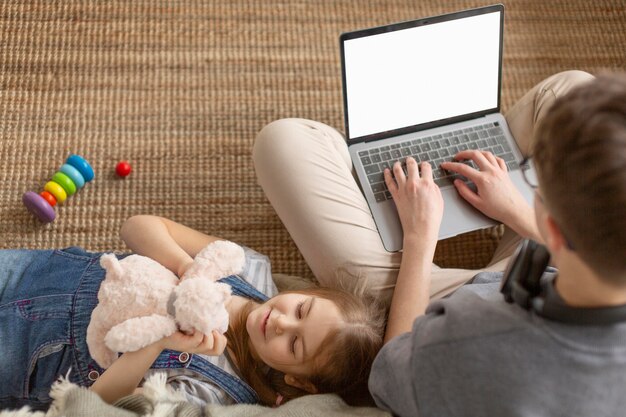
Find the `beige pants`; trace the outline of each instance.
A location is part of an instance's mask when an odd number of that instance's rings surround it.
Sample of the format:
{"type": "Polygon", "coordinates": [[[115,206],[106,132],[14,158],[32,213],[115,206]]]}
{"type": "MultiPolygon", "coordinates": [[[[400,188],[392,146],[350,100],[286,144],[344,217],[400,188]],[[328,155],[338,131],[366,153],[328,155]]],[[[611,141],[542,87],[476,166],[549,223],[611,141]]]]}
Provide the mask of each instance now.
{"type": "MultiPolygon", "coordinates": [[[[268,198],[316,277],[322,285],[332,287],[337,281],[338,272],[343,270],[352,276],[366,279],[368,289],[389,305],[403,253],[393,253],[385,251],[370,211],[357,182],[344,137],[335,129],[319,122],[301,119],[283,119],[271,123],[261,130],[254,144],[253,157],[258,180],[268,198]]],[[[535,126],[555,100],[575,86],[592,78],[589,74],[579,71],[568,71],[551,76],[530,90],[505,116],[523,155],[528,155],[535,126]]],[[[432,271],[431,298],[438,298],[449,294],[469,280],[481,270],[441,268],[434,265],[432,271]]],[[[502,271],[521,238],[510,229],[505,228],[505,233],[485,271],[502,271]]]]}

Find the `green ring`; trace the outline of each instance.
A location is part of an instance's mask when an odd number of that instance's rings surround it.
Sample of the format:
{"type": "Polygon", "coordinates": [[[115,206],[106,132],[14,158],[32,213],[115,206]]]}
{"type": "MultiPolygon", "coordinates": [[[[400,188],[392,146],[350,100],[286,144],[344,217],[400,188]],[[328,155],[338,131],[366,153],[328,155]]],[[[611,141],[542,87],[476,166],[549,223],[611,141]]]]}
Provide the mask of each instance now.
{"type": "Polygon", "coordinates": [[[53,175],[52,180],[61,186],[66,192],[69,196],[74,195],[77,189],[76,186],[72,180],[65,174],[61,172],[57,172],[53,175]]]}

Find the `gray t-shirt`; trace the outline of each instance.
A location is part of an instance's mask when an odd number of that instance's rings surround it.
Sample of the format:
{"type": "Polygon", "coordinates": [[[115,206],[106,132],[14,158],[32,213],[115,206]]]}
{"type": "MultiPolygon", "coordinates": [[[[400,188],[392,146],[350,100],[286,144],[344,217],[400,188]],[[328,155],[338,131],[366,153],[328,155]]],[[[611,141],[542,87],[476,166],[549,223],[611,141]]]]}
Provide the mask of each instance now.
{"type": "Polygon", "coordinates": [[[374,362],[369,382],[369,388],[378,406],[400,416],[422,417],[483,416],[626,416],[626,323],[603,326],[581,326],[565,324],[545,319],[514,304],[506,303],[499,291],[499,276],[480,274],[472,284],[465,285],[450,297],[430,304],[425,315],[416,319],[411,332],[398,336],[384,346],[374,362]]]}

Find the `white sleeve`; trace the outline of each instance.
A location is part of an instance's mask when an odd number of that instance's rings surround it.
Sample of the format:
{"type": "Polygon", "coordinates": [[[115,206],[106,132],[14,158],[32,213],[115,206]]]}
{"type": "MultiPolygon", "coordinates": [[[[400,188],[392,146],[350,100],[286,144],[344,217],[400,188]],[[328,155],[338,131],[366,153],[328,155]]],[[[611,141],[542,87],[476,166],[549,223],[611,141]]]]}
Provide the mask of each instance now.
{"type": "Polygon", "coordinates": [[[238,275],[245,280],[262,293],[270,298],[279,293],[272,278],[270,258],[242,245],[245,255],[245,263],[243,271],[238,275]]]}

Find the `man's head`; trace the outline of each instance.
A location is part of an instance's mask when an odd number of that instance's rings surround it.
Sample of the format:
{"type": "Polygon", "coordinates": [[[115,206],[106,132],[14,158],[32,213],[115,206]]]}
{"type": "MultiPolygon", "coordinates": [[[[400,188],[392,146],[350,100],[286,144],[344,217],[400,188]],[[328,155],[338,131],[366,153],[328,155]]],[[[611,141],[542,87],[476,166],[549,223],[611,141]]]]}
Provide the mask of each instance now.
{"type": "Polygon", "coordinates": [[[556,101],[536,130],[534,147],[532,151],[538,175],[541,198],[555,226],[575,251],[577,256],[604,281],[619,286],[626,286],[626,74],[602,75],[593,81],[578,87],[556,101]]]}

